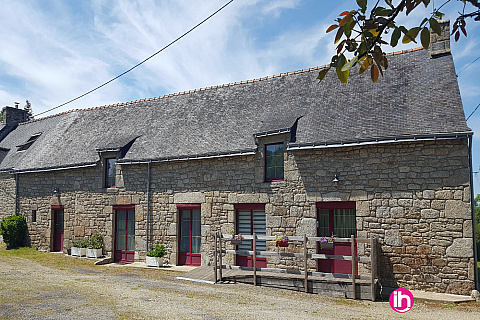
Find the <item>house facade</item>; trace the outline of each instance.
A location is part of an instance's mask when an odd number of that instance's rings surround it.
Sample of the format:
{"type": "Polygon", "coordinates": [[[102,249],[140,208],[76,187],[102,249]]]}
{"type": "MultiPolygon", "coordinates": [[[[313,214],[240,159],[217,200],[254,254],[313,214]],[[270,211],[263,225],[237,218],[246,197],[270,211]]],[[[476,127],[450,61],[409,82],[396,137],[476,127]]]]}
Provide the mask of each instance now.
{"type": "MultiPolygon", "coordinates": [[[[68,251],[73,241],[100,232],[104,237],[104,254],[116,261],[130,262],[143,259],[148,246],[162,242],[168,247],[168,263],[180,265],[210,265],[213,260],[213,238],[214,232],[297,236],[378,237],[380,245],[379,277],[382,284],[439,292],[469,294],[475,287],[474,226],[472,222],[471,155],[471,129],[467,127],[448,43],[448,28],[443,37],[432,39],[437,51],[414,50],[388,55],[389,69],[379,83],[373,84],[364,77],[352,75],[348,86],[340,85],[332,73],[319,85],[315,79],[321,68],[317,68],[149,99],[90,109],[76,110],[24,123],[6,122],[0,132],[0,188],[1,216],[17,213],[27,218],[30,244],[44,251],[68,251]]],[[[299,268],[293,259],[258,257],[258,267],[299,268]]],[[[308,265],[310,269],[342,274],[342,266],[320,263],[308,265]]],[[[252,264],[252,256],[226,256],[229,263],[248,266],[252,264]]],[[[274,250],[275,242],[257,242],[257,247],[274,250]]],[[[358,243],[357,252],[368,255],[368,248],[358,243]]],[[[240,248],[249,249],[251,244],[244,241],[240,248]]],[[[9,107],[6,114],[22,112],[9,107]]]]}

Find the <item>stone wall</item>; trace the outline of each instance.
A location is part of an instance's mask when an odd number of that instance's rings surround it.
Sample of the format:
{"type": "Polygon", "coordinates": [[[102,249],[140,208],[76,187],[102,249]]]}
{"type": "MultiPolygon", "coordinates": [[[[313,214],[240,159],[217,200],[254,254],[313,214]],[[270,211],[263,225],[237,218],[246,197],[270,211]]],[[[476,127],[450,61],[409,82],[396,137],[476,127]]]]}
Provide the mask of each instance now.
{"type": "MultiPolygon", "coordinates": [[[[263,172],[263,144],[287,140],[286,134],[259,139],[258,152],[254,155],[195,160],[151,163],[150,227],[148,231],[151,243],[161,242],[167,245],[169,262],[175,264],[177,260],[178,204],[201,203],[202,219],[202,265],[212,264],[213,232],[228,233],[236,227],[235,203],[265,204],[267,235],[316,235],[316,203],[324,201],[356,201],[357,236],[365,238],[375,234],[380,238],[381,249],[379,274],[384,285],[444,292],[469,294],[473,287],[473,272],[474,268],[472,222],[470,212],[470,200],[467,140],[446,140],[426,142],[407,142],[366,146],[289,151],[285,153],[285,180],[265,183],[263,172]],[[331,182],[336,174],[339,180],[338,185],[331,182]]],[[[103,170],[101,166],[79,169],[19,175],[20,212],[29,220],[32,210],[36,210],[37,222],[29,224],[31,242],[43,250],[51,250],[51,205],[65,205],[65,250],[71,247],[71,238],[87,236],[99,231],[105,238],[105,253],[112,253],[115,218],[113,205],[135,205],[136,221],[136,259],[143,259],[146,247],[147,181],[147,164],[117,164],[117,188],[103,189],[103,170]],[[52,193],[55,188],[59,190],[58,194],[52,193]]],[[[298,268],[302,266],[302,260],[268,258],[268,267],[298,268]]],[[[359,244],[358,252],[369,255],[369,247],[359,244]]],[[[268,245],[268,250],[285,250],[276,248],[272,240],[268,245]]],[[[286,250],[302,252],[300,247],[291,246],[286,250]]],[[[226,256],[227,263],[234,263],[234,256],[226,256]]],[[[360,273],[368,272],[368,268],[362,267],[360,273]]],[[[312,261],[309,267],[314,270],[316,264],[312,261]]]]}
{"type": "Polygon", "coordinates": [[[15,185],[15,177],[10,174],[0,174],[0,219],[1,219],[7,216],[14,215],[15,213],[15,192],[16,194],[15,185]]]}

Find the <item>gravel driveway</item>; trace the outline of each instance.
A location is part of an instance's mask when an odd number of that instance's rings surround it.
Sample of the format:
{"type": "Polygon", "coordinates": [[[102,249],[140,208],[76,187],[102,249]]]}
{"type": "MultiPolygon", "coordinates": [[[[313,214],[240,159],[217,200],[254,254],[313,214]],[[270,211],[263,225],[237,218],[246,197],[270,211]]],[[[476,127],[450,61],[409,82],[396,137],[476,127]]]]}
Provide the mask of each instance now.
{"type": "Polygon", "coordinates": [[[181,273],[162,270],[141,269],[113,266],[94,266],[92,261],[50,254],[51,260],[38,262],[25,258],[0,256],[0,319],[263,319],[434,319],[480,319],[480,305],[472,303],[459,305],[450,305],[416,302],[412,310],[405,314],[396,314],[386,302],[355,301],[269,288],[256,287],[240,284],[223,284],[211,285],[175,280],[181,273]]]}

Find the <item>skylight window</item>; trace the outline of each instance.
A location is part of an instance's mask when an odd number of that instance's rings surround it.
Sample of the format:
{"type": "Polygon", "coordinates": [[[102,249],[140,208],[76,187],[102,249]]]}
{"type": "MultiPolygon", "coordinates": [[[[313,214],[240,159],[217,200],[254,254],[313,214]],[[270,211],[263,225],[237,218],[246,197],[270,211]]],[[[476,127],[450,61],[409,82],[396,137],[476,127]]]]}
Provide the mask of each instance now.
{"type": "Polygon", "coordinates": [[[39,133],[32,135],[25,143],[18,146],[17,147],[17,151],[22,151],[26,150],[39,138],[42,133],[39,133]]]}

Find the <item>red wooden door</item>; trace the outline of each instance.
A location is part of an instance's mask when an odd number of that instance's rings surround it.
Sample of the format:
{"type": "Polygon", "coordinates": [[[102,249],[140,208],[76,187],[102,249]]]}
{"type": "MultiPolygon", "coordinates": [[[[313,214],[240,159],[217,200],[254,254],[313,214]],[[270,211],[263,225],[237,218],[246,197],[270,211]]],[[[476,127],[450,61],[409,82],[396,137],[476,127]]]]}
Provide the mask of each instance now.
{"type": "MultiPolygon", "coordinates": [[[[317,222],[318,220],[317,236],[322,237],[330,237],[333,235],[337,238],[349,238],[353,235],[356,236],[356,231],[355,202],[323,202],[317,204],[317,222]]],[[[319,272],[346,274],[351,274],[352,270],[352,262],[347,260],[319,259],[317,262],[317,268],[319,272]]],[[[332,248],[323,248],[319,242],[317,252],[330,255],[336,255],[351,256],[351,244],[348,242],[335,242],[332,248]]],[[[358,274],[358,263],[357,261],[356,273],[358,274]]],[[[355,252],[358,251],[355,244],[355,252]]]]}
{"type": "MultiPolygon", "coordinates": [[[[237,233],[248,235],[252,235],[254,233],[257,235],[266,235],[266,223],[264,205],[236,205],[237,221],[237,233]]],[[[236,263],[238,266],[253,267],[253,255],[238,254],[236,258],[236,263]]],[[[237,250],[252,251],[253,249],[253,240],[243,240],[241,244],[237,246],[237,250]]],[[[256,263],[256,268],[267,268],[267,261],[265,256],[257,256],[256,263]]],[[[256,251],[266,251],[266,240],[256,240],[256,251]]]]}
{"type": "Polygon", "coordinates": [[[117,262],[123,262],[127,263],[134,262],[135,252],[135,213],[134,209],[116,209],[116,226],[115,247],[114,260],[117,262]]]}
{"type": "Polygon", "coordinates": [[[64,233],[64,211],[62,207],[57,207],[59,208],[52,208],[53,210],[53,250],[54,252],[58,252],[63,251],[64,233]]]}
{"type": "Polygon", "coordinates": [[[186,265],[201,266],[201,210],[199,205],[182,205],[184,206],[179,206],[180,210],[179,216],[180,224],[179,254],[178,261],[178,265],[186,265]]]}

